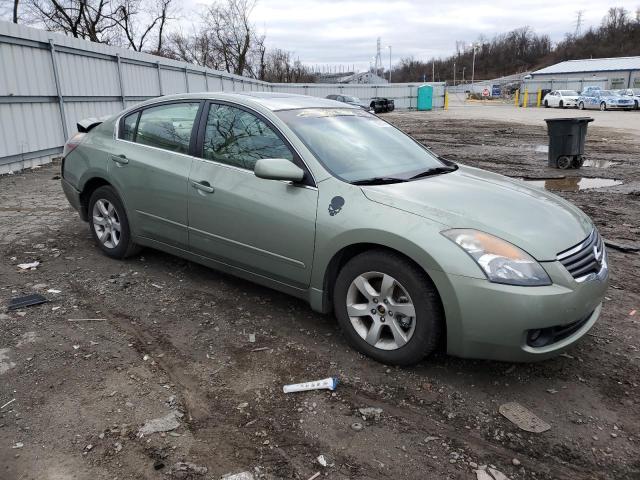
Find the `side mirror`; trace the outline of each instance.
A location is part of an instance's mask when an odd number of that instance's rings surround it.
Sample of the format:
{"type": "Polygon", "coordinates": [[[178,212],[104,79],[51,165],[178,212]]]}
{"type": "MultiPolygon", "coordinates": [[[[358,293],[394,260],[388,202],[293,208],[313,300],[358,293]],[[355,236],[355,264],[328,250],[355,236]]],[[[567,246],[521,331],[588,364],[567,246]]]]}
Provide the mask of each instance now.
{"type": "Polygon", "coordinates": [[[304,171],[289,160],[280,158],[271,158],[267,159],[258,159],[254,168],[254,173],[257,177],[265,179],[290,181],[295,182],[300,182],[304,177],[304,171]]]}

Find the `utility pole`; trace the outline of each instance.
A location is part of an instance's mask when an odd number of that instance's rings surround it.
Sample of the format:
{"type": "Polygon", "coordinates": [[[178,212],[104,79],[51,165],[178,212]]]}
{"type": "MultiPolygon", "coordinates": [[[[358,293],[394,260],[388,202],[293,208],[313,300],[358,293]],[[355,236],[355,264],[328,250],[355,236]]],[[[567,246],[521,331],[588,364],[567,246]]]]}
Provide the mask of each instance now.
{"type": "Polygon", "coordinates": [[[456,64],[454,61],[453,66],[453,86],[457,85],[456,84],[456,64]]]}
{"type": "Polygon", "coordinates": [[[435,60],[432,60],[432,82],[435,82],[435,60]]]}
{"type": "Polygon", "coordinates": [[[392,46],[390,45],[388,46],[389,50],[389,83],[391,83],[391,78],[392,72],[391,74],[392,68],[392,59],[391,61],[392,55],[392,46]]]}
{"type": "Polygon", "coordinates": [[[474,43],[473,46],[473,50],[472,69],[472,78],[471,82],[473,86],[475,75],[475,60],[476,54],[477,44],[474,43]]]}
{"type": "Polygon", "coordinates": [[[465,71],[466,67],[463,66],[462,73],[462,83],[464,83],[465,79],[465,71]]]}

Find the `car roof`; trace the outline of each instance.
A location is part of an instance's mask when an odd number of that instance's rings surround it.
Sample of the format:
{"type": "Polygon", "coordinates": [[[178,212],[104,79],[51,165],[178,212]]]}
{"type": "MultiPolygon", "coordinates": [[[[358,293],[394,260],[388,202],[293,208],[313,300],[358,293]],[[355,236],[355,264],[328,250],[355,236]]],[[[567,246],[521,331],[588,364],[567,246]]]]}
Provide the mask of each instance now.
{"type": "Polygon", "coordinates": [[[235,92],[231,93],[219,92],[207,92],[184,94],[170,95],[154,98],[143,103],[146,104],[152,104],[158,102],[164,102],[174,100],[204,99],[230,101],[249,106],[254,105],[259,105],[272,111],[288,110],[308,108],[359,108],[347,104],[328,99],[287,93],[276,93],[266,92],[251,91],[247,92],[235,92]]]}

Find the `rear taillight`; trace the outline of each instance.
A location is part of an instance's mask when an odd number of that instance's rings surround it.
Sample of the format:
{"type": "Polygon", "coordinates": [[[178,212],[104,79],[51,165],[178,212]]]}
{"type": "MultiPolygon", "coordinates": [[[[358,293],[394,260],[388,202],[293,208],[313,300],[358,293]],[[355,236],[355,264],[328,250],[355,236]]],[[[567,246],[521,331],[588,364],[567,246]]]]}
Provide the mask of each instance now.
{"type": "Polygon", "coordinates": [[[80,145],[86,133],[77,133],[69,139],[64,146],[62,156],[64,158],[76,148],[80,145]]]}

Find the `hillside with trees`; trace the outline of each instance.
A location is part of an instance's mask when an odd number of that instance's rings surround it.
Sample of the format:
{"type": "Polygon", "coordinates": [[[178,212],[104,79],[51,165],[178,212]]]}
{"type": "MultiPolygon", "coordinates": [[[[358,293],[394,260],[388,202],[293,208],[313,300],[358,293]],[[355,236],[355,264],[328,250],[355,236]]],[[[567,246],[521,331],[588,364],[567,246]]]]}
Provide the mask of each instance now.
{"type": "MultiPolygon", "coordinates": [[[[610,9],[599,27],[590,28],[581,35],[569,34],[554,47],[548,35],[538,35],[528,27],[519,28],[508,33],[495,36],[492,40],[479,39],[475,44],[476,51],[475,66],[475,80],[490,79],[537,69],[566,60],[640,55],[640,9],[632,16],[623,8],[616,7],[610,9]]],[[[392,69],[392,78],[394,82],[426,81],[442,81],[453,82],[455,67],[455,79],[457,84],[463,79],[470,82],[472,76],[473,46],[465,49],[457,48],[456,54],[444,59],[435,59],[424,61],[408,58],[403,59],[392,69]]]]}

